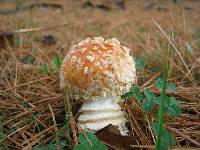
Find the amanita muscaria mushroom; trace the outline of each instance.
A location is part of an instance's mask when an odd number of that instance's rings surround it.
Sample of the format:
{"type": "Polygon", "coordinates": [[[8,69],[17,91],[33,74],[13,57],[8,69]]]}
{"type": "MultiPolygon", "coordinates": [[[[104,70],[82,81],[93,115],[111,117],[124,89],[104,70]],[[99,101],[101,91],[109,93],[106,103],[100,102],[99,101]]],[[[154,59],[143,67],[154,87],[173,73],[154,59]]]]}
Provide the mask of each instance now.
{"type": "Polygon", "coordinates": [[[129,91],[131,85],[136,82],[136,74],[135,63],[133,59],[129,54],[129,49],[126,47],[121,45],[119,41],[115,38],[105,40],[104,38],[100,37],[96,37],[92,38],[87,38],[78,44],[73,46],[65,57],[61,69],[60,76],[61,84],[62,89],[64,87],[74,88],[79,90],[79,96],[83,96],[85,100],[80,110],[81,114],[78,119],[78,123],[82,129],[88,129],[94,131],[94,132],[110,124],[114,125],[118,127],[122,135],[126,135],[127,129],[125,126],[126,120],[124,114],[120,107],[119,102],[123,101],[120,96],[129,91]]]}

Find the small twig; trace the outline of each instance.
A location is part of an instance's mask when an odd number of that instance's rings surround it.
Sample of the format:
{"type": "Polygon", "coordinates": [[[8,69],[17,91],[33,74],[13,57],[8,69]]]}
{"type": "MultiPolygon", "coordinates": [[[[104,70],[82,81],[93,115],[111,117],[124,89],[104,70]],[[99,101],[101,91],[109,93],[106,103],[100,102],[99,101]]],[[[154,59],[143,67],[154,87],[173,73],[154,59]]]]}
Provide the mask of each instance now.
{"type": "Polygon", "coordinates": [[[56,133],[58,130],[57,124],[56,123],[55,116],[53,112],[52,108],[50,104],[48,104],[53,120],[56,133]]]}
{"type": "Polygon", "coordinates": [[[13,93],[13,96],[17,95],[16,96],[18,97],[28,104],[31,108],[35,108],[35,107],[32,103],[27,100],[25,99],[27,98],[23,98],[21,95],[17,93],[13,93]],[[14,94],[15,94],[16,95],[14,95],[14,94]]]}
{"type": "Polygon", "coordinates": [[[68,22],[58,25],[45,28],[44,27],[42,28],[43,27],[39,28],[34,28],[24,29],[20,29],[13,32],[16,34],[25,33],[29,32],[33,32],[44,31],[58,28],[68,25],[68,22]]]}
{"type": "Polygon", "coordinates": [[[15,140],[10,137],[7,137],[7,139],[13,142],[21,148],[25,147],[19,143],[15,140]]]}
{"type": "Polygon", "coordinates": [[[152,138],[154,142],[155,143],[156,143],[156,139],[154,134],[153,133],[153,129],[152,131],[151,125],[148,118],[147,114],[145,114],[145,117],[147,121],[149,130],[152,136],[152,138]]]}
{"type": "MultiPolygon", "coordinates": [[[[9,138],[16,133],[23,129],[27,127],[28,126],[23,126],[25,127],[22,127],[9,134],[4,138],[3,137],[0,141],[0,144],[2,142],[7,138],[9,138]]],[[[22,145],[22,147],[23,147],[23,146],[22,145]]]]}
{"type": "Polygon", "coordinates": [[[3,91],[0,90],[0,92],[6,92],[11,90],[17,88],[28,85],[32,84],[36,82],[37,82],[51,78],[49,77],[45,77],[43,78],[37,79],[32,81],[21,84],[7,89],[3,91]]]}
{"type": "Polygon", "coordinates": [[[180,131],[177,130],[177,129],[169,127],[166,128],[168,129],[173,132],[174,132],[179,135],[181,136],[195,145],[199,147],[200,147],[200,143],[186,135],[180,131]]]}
{"type": "Polygon", "coordinates": [[[140,140],[142,144],[149,144],[149,140],[148,139],[144,133],[141,129],[138,123],[135,118],[131,112],[130,108],[127,108],[128,114],[130,115],[131,119],[132,120],[135,127],[134,129],[137,135],[137,136],[141,137],[140,140]]]}
{"type": "Polygon", "coordinates": [[[59,142],[57,134],[58,128],[56,123],[55,116],[53,112],[52,108],[50,104],[48,104],[52,117],[53,118],[54,126],[56,134],[56,140],[57,146],[57,150],[60,150],[59,142]]]}
{"type": "Polygon", "coordinates": [[[133,148],[138,148],[145,149],[143,148],[148,149],[154,149],[155,146],[153,145],[129,145],[133,148]]]}
{"type": "Polygon", "coordinates": [[[35,142],[35,145],[38,141],[39,143],[39,138],[41,138],[43,134],[47,133],[48,132],[53,132],[51,131],[54,127],[55,126],[51,126],[45,129],[39,133],[30,137],[29,139],[25,140],[21,143],[23,146],[29,144],[29,143],[33,143],[34,141],[35,138],[37,142],[35,142]]]}
{"type": "Polygon", "coordinates": [[[75,125],[75,123],[71,110],[70,102],[70,98],[67,94],[66,96],[67,100],[66,99],[66,104],[67,110],[65,111],[69,112],[70,120],[70,127],[72,131],[74,143],[75,145],[78,144],[77,133],[75,125]]]}

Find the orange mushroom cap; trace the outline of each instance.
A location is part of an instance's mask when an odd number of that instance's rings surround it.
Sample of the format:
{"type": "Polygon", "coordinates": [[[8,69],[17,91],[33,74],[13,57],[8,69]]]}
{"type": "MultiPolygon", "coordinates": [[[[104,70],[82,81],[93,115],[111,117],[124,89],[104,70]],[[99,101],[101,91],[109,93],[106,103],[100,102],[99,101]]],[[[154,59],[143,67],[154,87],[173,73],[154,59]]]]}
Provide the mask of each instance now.
{"type": "Polygon", "coordinates": [[[117,39],[113,38],[105,40],[104,38],[100,37],[93,38],[88,38],[82,41],[77,45],[73,46],[65,57],[62,64],[61,69],[60,75],[61,83],[61,87],[67,87],[65,86],[71,87],[73,86],[86,93],[91,96],[112,96],[121,95],[129,91],[132,84],[136,82],[136,74],[135,63],[133,59],[129,54],[129,49],[126,47],[121,45],[117,39]]]}

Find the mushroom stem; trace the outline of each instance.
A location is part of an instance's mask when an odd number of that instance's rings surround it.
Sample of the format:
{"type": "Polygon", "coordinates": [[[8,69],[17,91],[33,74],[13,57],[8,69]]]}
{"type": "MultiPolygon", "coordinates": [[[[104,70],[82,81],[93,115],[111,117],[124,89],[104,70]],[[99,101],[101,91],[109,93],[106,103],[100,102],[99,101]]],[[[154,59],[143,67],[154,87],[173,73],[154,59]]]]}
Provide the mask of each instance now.
{"type": "Polygon", "coordinates": [[[79,124],[82,129],[88,129],[95,132],[101,129],[110,124],[117,126],[119,130],[122,135],[126,135],[128,131],[125,125],[126,121],[123,110],[122,112],[119,103],[119,101],[122,101],[120,97],[118,96],[109,96],[107,97],[93,97],[85,102],[82,106],[80,110],[81,115],[80,116],[78,119],[79,124]]]}

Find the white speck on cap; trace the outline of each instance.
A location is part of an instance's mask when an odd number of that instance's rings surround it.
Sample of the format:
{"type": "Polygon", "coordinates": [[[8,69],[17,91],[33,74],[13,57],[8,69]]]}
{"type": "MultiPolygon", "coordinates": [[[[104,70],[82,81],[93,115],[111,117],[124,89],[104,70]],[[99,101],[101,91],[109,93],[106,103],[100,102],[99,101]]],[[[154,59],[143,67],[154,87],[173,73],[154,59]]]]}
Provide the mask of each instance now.
{"type": "Polygon", "coordinates": [[[93,62],[95,58],[96,57],[92,56],[88,55],[87,57],[86,55],[86,59],[90,62],[93,62]]]}
{"type": "Polygon", "coordinates": [[[86,50],[86,48],[81,48],[80,51],[82,53],[84,53],[86,50]]]}
{"type": "Polygon", "coordinates": [[[73,55],[71,59],[72,62],[76,62],[77,58],[77,57],[73,55]]]}
{"type": "Polygon", "coordinates": [[[87,74],[88,72],[88,67],[85,67],[84,69],[84,73],[87,74]]]}
{"type": "Polygon", "coordinates": [[[94,37],[93,40],[94,43],[98,43],[99,44],[103,43],[105,39],[102,37],[94,37]]]}

